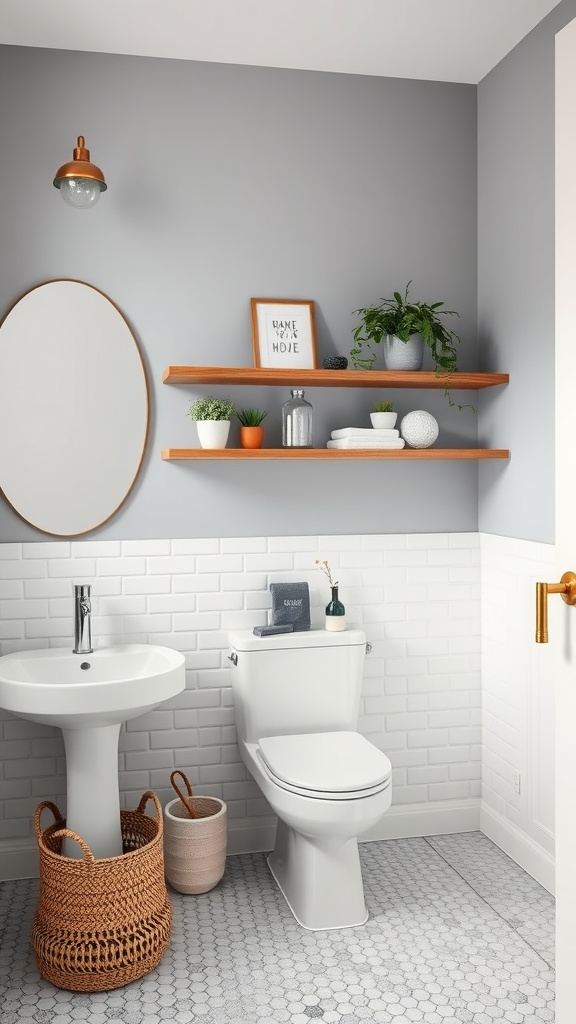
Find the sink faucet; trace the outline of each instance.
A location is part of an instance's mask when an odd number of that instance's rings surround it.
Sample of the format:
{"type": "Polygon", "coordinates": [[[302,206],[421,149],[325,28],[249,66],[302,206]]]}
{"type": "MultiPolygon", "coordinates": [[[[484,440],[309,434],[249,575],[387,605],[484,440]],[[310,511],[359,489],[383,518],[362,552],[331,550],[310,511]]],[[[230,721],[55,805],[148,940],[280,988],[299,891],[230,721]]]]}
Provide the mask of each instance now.
{"type": "Polygon", "coordinates": [[[78,654],[91,654],[93,650],[91,642],[91,601],[90,596],[91,586],[87,584],[81,584],[79,585],[74,585],[74,646],[73,653],[78,654]]]}

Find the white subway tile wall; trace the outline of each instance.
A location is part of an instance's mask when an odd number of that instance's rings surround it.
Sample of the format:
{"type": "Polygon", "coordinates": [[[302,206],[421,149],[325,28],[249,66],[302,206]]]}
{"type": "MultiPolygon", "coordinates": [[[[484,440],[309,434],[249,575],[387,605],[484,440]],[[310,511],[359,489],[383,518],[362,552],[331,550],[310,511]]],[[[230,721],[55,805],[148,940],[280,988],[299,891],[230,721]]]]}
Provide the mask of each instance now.
{"type": "MultiPolygon", "coordinates": [[[[330,596],[327,582],[314,561],[327,559],[339,583],[348,623],[363,627],[373,648],[366,661],[359,730],[388,754],[393,765],[394,806],[437,805],[438,801],[478,803],[480,788],[480,575],[478,534],[433,534],[429,535],[276,537],[105,542],[88,540],[0,545],[0,653],[35,647],[71,647],[73,632],[72,582],[92,583],[93,609],[92,634],[95,647],[120,642],[152,642],[176,648],[186,653],[187,687],[177,698],[122,728],[119,767],[123,806],[135,806],[144,789],[153,788],[164,802],[172,796],[168,778],[173,767],[184,768],[197,794],[213,794],[226,801],[231,821],[267,816],[271,812],[239,759],[228,665],[227,631],[267,622],[270,582],[307,580],[311,591],[313,626],[322,627],[324,607],[330,596]]],[[[53,799],[65,810],[64,752],[59,731],[17,719],[0,710],[0,842],[30,837],[32,812],[43,797],[53,799]]]]}
{"type": "MultiPolygon", "coordinates": [[[[554,853],[554,643],[535,645],[535,582],[559,580],[560,574],[555,567],[554,546],[541,543],[481,534],[482,592],[482,677],[483,733],[482,830],[534,874],[534,864],[522,858],[518,848],[518,836],[526,837],[531,845],[550,859],[554,853]]],[[[562,602],[553,597],[550,601],[550,629],[561,630],[562,602]]],[[[543,884],[550,885],[546,875],[537,874],[543,884]]]]}

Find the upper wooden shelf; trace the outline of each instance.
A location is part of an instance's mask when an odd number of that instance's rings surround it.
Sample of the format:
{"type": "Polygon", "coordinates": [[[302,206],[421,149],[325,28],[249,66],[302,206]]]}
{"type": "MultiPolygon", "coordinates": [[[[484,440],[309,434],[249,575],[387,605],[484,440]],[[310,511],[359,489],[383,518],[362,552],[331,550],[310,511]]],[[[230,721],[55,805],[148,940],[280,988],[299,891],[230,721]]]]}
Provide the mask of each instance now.
{"type": "Polygon", "coordinates": [[[241,385],[303,387],[414,388],[464,390],[475,390],[508,383],[510,375],[502,373],[457,372],[451,375],[439,375],[432,371],[323,370],[313,369],[288,370],[284,369],[181,366],[168,366],[163,374],[163,382],[168,384],[241,385]]]}

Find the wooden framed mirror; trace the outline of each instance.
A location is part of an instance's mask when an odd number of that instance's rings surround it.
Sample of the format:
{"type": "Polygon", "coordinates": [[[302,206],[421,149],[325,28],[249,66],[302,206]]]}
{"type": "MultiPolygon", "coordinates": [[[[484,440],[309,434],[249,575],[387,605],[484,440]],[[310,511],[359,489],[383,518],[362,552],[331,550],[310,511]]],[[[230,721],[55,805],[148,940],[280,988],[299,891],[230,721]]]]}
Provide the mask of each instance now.
{"type": "Polygon", "coordinates": [[[147,439],[149,402],[146,376],[139,346],[124,316],[112,301],[94,286],[76,280],[47,281],[24,294],[8,312],[0,326],[0,490],[19,516],[40,531],[57,536],[77,536],[95,529],[114,515],[129,494],[141,466],[147,439]]]}

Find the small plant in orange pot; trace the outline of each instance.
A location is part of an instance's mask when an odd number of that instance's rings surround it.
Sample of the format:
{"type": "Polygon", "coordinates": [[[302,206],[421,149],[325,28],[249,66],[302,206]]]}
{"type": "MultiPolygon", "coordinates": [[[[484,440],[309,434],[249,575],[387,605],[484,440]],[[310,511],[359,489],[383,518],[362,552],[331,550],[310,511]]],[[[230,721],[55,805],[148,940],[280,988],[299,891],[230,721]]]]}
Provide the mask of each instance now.
{"type": "Polygon", "coordinates": [[[254,449],[262,447],[264,431],[261,423],[268,413],[256,409],[249,408],[238,410],[236,414],[240,424],[240,444],[243,449],[254,449]]]}

